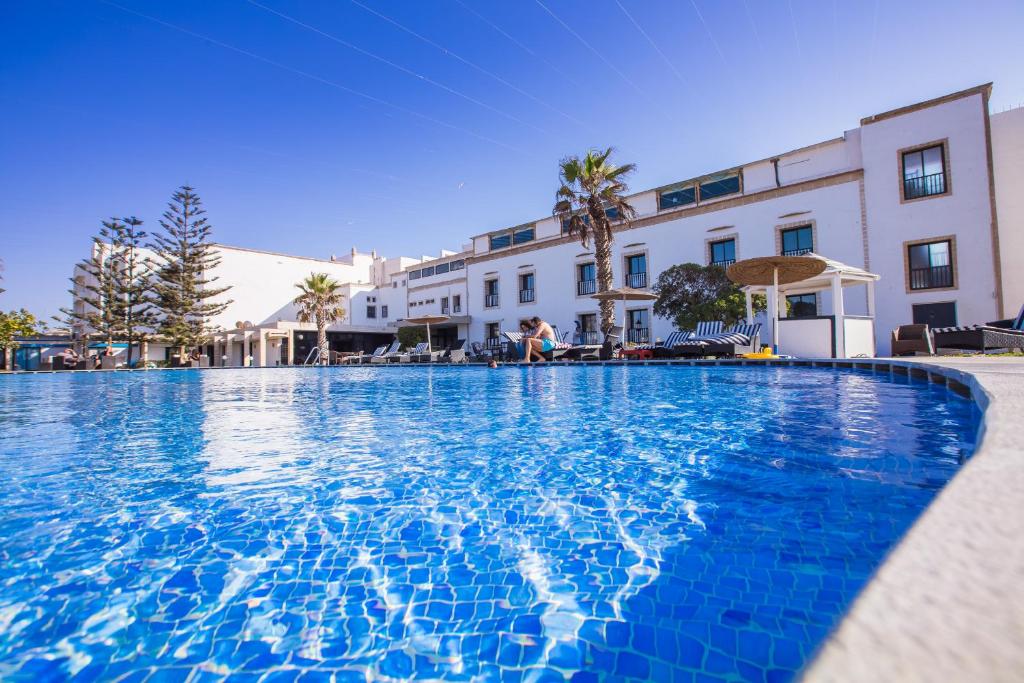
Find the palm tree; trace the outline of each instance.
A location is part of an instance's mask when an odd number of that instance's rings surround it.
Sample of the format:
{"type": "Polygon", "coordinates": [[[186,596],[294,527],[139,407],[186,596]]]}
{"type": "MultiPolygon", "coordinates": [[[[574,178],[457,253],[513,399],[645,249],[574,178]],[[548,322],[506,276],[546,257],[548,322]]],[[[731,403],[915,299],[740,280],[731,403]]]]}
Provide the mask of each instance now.
{"type": "Polygon", "coordinates": [[[295,285],[302,292],[292,302],[299,307],[298,318],[301,322],[315,322],[318,336],[319,362],[323,364],[329,364],[329,351],[326,330],[329,325],[344,317],[345,311],[340,305],[344,296],[338,292],[342,285],[329,277],[327,273],[311,273],[311,275],[295,285]]]}
{"type": "MultiPolygon", "coordinates": [[[[589,150],[583,158],[572,156],[559,161],[559,176],[561,185],[557,191],[553,214],[562,221],[568,221],[568,235],[579,238],[583,247],[588,249],[592,238],[594,243],[598,291],[606,291],[612,288],[613,280],[611,249],[613,234],[609,212],[628,225],[636,215],[636,211],[623,196],[629,191],[623,178],[636,169],[635,164],[616,165],[608,161],[614,150],[610,147],[603,151],[589,150]]],[[[615,326],[614,302],[602,299],[600,306],[602,332],[606,334],[615,326]]]]}

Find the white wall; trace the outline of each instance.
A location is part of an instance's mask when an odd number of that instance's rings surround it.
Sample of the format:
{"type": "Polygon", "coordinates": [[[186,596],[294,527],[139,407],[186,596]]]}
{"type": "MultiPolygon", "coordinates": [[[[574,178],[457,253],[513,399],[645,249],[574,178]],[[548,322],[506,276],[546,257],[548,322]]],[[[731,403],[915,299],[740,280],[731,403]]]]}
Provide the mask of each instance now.
{"type": "Polygon", "coordinates": [[[865,125],[861,130],[869,237],[871,270],[882,275],[877,291],[877,312],[879,333],[886,333],[899,324],[912,322],[912,304],[956,301],[959,324],[979,323],[998,318],[991,234],[991,217],[985,131],[986,113],[980,93],[865,125]],[[907,292],[903,242],[947,235],[956,236],[957,289],[953,290],[907,292]],[[939,140],[947,140],[950,194],[901,203],[900,189],[902,180],[899,150],[939,140]]]}
{"type": "Polygon", "coordinates": [[[1015,317],[1024,305],[1024,268],[1021,264],[1024,259],[1024,107],[993,115],[990,120],[993,152],[993,160],[996,196],[1004,306],[1000,317],[1005,318],[1015,317]]]}
{"type": "MultiPolygon", "coordinates": [[[[816,249],[834,259],[859,267],[864,266],[858,182],[852,181],[841,184],[676,219],[651,226],[616,232],[613,248],[614,287],[623,285],[624,255],[643,252],[647,255],[649,274],[648,284],[653,285],[659,273],[673,265],[690,262],[708,263],[706,240],[734,236],[737,240],[737,258],[776,254],[776,225],[799,221],[815,221],[818,240],[816,249]],[[792,213],[801,213],[799,217],[779,218],[792,213]]],[[[563,242],[557,245],[522,251],[487,260],[473,260],[468,267],[468,286],[473,319],[470,332],[472,341],[482,341],[486,322],[501,322],[503,330],[513,330],[520,319],[537,315],[559,326],[562,332],[574,330],[574,319],[578,314],[598,311],[597,302],[588,296],[576,296],[576,264],[593,259],[593,251],[584,249],[579,242],[563,242]],[[524,304],[518,302],[517,274],[527,271],[535,271],[536,302],[524,304]],[[484,281],[496,275],[500,279],[500,307],[489,309],[483,307],[484,281]]],[[[652,316],[652,336],[664,338],[672,331],[672,322],[652,316]]],[[[866,299],[862,294],[854,293],[847,301],[847,312],[853,314],[866,312],[866,299]]],[[[618,322],[623,322],[623,305],[616,304],[618,322]]],[[[630,303],[627,308],[653,307],[630,303]]],[[[831,307],[826,296],[825,308],[831,307]]]]}

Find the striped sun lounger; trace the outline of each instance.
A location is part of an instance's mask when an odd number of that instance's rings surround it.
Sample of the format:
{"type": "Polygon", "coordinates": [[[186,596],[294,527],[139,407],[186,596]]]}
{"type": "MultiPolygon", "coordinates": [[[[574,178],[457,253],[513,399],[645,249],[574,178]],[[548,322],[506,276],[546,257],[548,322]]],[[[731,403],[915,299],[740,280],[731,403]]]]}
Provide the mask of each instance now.
{"type": "Polygon", "coordinates": [[[936,328],[932,329],[935,349],[948,348],[986,352],[991,349],[1024,349],[1024,306],[1015,319],[984,324],[936,328]]]}
{"type": "Polygon", "coordinates": [[[658,349],[664,349],[669,350],[689,339],[692,333],[688,331],[680,331],[676,330],[671,333],[662,343],[636,345],[632,348],[639,349],[647,349],[651,350],[658,349]]]}
{"type": "Polygon", "coordinates": [[[743,353],[752,353],[759,350],[761,324],[757,323],[750,324],[744,323],[738,323],[722,334],[712,336],[707,339],[707,343],[704,347],[704,353],[719,356],[725,355],[734,356],[743,353]]]}

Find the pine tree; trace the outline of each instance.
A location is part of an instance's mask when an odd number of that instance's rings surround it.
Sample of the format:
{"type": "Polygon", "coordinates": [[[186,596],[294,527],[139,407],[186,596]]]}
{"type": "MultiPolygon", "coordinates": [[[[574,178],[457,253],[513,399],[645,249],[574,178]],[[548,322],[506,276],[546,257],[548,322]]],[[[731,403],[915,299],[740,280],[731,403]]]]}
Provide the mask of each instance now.
{"type": "Polygon", "coordinates": [[[153,290],[155,306],[160,317],[158,332],[178,348],[179,358],[184,358],[187,349],[198,347],[210,333],[209,319],[224,311],[231,301],[216,301],[231,287],[212,287],[219,278],[209,275],[220,262],[209,239],[212,230],[199,197],[190,186],[182,186],[172,197],[160,223],[163,233],[157,233],[149,247],[155,252],[153,290]]]}
{"type": "Polygon", "coordinates": [[[116,262],[114,273],[116,290],[120,304],[123,336],[128,345],[127,354],[127,365],[131,368],[133,357],[133,344],[140,344],[148,339],[148,332],[157,326],[151,289],[152,272],[149,260],[143,257],[141,251],[147,233],[139,228],[144,222],[134,216],[123,218],[113,239],[111,256],[116,262]]]}
{"type": "Polygon", "coordinates": [[[123,331],[123,303],[118,292],[118,260],[112,256],[114,241],[124,226],[116,219],[103,222],[98,236],[93,237],[94,244],[91,256],[80,263],[71,279],[73,287],[69,292],[76,302],[83,304],[82,309],[60,309],[65,318],[57,320],[70,325],[74,329],[81,329],[85,338],[94,337],[105,341],[108,353],[112,352],[114,340],[123,331]]]}

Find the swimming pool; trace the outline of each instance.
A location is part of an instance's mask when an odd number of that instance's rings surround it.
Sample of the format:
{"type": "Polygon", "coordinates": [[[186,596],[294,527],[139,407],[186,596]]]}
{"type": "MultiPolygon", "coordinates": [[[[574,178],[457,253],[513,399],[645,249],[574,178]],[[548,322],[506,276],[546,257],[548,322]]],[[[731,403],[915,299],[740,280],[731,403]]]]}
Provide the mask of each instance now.
{"type": "Polygon", "coordinates": [[[76,674],[82,680],[218,680],[329,680],[449,679],[454,680],[788,680],[807,661],[893,544],[972,451],[980,414],[971,402],[923,381],[808,368],[590,366],[517,368],[336,368],[68,374],[0,377],[0,679],[57,680],[76,674]]]}

